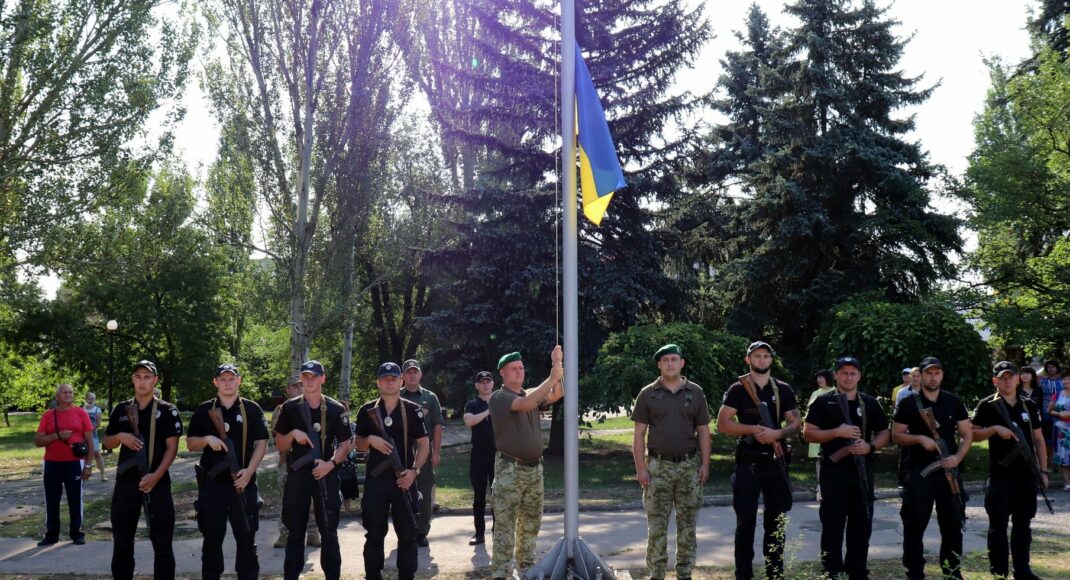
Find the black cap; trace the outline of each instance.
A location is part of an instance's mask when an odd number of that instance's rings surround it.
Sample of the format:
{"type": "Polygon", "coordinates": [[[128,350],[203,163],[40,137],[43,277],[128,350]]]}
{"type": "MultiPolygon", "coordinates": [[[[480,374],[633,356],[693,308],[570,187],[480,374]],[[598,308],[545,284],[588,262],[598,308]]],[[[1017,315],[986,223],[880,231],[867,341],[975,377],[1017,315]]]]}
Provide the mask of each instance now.
{"type": "Polygon", "coordinates": [[[417,370],[421,370],[421,368],[418,361],[414,359],[408,359],[403,362],[401,366],[401,371],[404,372],[410,369],[414,368],[417,370]]]}
{"type": "Polygon", "coordinates": [[[475,382],[480,382],[484,380],[489,380],[493,381],[493,376],[491,372],[487,371],[479,371],[475,376],[475,382]]]}
{"type": "Polygon", "coordinates": [[[932,356],[923,358],[919,364],[919,369],[923,372],[930,367],[935,366],[942,370],[943,368],[941,361],[937,358],[932,356]]]}
{"type": "Polygon", "coordinates": [[[1004,373],[1008,373],[1018,374],[1018,369],[1014,364],[1008,361],[1001,361],[995,364],[992,371],[994,378],[999,377],[1004,373]]]}
{"type": "Polygon", "coordinates": [[[299,374],[310,373],[317,376],[322,376],[325,374],[323,365],[318,360],[309,360],[302,364],[299,370],[299,374]]]}
{"type": "Polygon", "coordinates": [[[767,343],[763,341],[755,341],[750,344],[747,349],[747,355],[751,354],[755,350],[763,348],[767,350],[770,354],[775,356],[775,352],[771,346],[767,343]]]}
{"type": "Polygon", "coordinates": [[[216,369],[214,376],[219,377],[222,373],[227,372],[231,372],[236,376],[240,377],[241,375],[238,368],[236,364],[230,363],[226,363],[219,365],[216,369]]]}
{"type": "Polygon", "coordinates": [[[855,357],[849,356],[842,356],[835,361],[834,369],[838,371],[841,367],[846,366],[854,366],[856,369],[861,370],[861,365],[859,361],[855,357]]]}
{"type": "Polygon", "coordinates": [[[137,361],[133,367],[133,371],[135,371],[139,368],[144,368],[150,371],[153,375],[158,375],[156,366],[153,362],[149,360],[144,359],[137,361]]]}
{"type": "Polygon", "coordinates": [[[391,362],[387,362],[380,365],[378,369],[378,379],[387,376],[400,377],[402,372],[400,367],[395,363],[391,362]]]}

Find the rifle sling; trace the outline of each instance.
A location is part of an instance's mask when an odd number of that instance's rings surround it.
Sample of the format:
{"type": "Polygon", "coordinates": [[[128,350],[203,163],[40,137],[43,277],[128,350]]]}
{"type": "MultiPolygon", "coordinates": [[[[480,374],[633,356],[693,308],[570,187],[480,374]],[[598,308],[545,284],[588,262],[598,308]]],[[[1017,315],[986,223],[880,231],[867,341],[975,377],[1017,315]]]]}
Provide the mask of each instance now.
{"type": "MultiPolygon", "coordinates": [[[[404,409],[402,400],[399,398],[398,404],[401,409],[402,424],[403,432],[403,453],[402,457],[406,467],[410,465],[410,453],[408,438],[408,421],[407,414],[404,409]]],[[[382,427],[385,435],[385,418],[388,416],[381,396],[377,401],[375,407],[375,412],[382,412],[379,423],[382,427]]]]}
{"type": "MultiPolygon", "coordinates": [[[[248,432],[248,424],[246,410],[244,403],[241,397],[238,397],[239,411],[242,422],[242,443],[241,447],[242,451],[242,466],[243,468],[247,466],[246,459],[246,451],[248,432]]],[[[219,402],[218,396],[214,401],[213,399],[212,410],[216,409],[219,402]]]]}
{"type": "MultiPolygon", "coordinates": [[[[781,420],[781,400],[777,383],[775,379],[770,376],[770,384],[773,390],[776,413],[774,420],[776,424],[770,428],[778,428],[781,420]]],[[[756,407],[756,411],[760,406],[761,402],[757,394],[756,388],[753,384],[748,376],[740,377],[740,382],[756,407]]]]}

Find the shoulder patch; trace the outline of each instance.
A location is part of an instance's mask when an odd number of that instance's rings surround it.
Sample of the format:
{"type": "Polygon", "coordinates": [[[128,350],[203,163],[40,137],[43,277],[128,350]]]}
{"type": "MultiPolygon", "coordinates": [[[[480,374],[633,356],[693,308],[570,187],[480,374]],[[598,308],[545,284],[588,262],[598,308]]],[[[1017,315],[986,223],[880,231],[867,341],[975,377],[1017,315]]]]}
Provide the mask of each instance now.
{"type": "Polygon", "coordinates": [[[171,410],[171,414],[176,417],[179,415],[177,408],[172,408],[171,410]]]}

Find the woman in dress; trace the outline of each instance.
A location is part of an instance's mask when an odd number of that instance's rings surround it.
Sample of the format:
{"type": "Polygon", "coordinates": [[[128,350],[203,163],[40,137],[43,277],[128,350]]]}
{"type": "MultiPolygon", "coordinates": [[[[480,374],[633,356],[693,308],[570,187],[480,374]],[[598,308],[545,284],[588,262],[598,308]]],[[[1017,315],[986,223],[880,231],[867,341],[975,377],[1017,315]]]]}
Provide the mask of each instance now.
{"type": "Polygon", "coordinates": [[[1064,481],[1064,491],[1070,491],[1070,368],[1061,373],[1062,390],[1056,393],[1048,406],[1049,413],[1055,421],[1054,426],[1053,464],[1059,467],[1064,481]]]}

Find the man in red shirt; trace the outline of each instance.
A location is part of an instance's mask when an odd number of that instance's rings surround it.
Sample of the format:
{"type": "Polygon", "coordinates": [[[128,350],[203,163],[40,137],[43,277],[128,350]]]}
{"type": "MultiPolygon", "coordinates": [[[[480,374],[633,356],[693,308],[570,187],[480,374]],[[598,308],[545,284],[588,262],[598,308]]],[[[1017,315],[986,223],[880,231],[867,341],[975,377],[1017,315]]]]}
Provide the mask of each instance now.
{"type": "Polygon", "coordinates": [[[46,502],[46,534],[37,546],[51,545],[58,542],[60,524],[59,513],[59,504],[64,488],[66,488],[70,520],[70,536],[75,544],[85,544],[85,539],[81,527],[83,517],[81,481],[90,477],[91,466],[84,461],[88,445],[92,440],[93,427],[87,412],[83,409],[73,405],[74,393],[71,384],[62,384],[57,387],[55,398],[58,405],[43,414],[33,442],[37,447],[45,447],[43,478],[46,502]],[[79,447],[83,452],[80,456],[75,454],[74,447],[79,447]]]}

